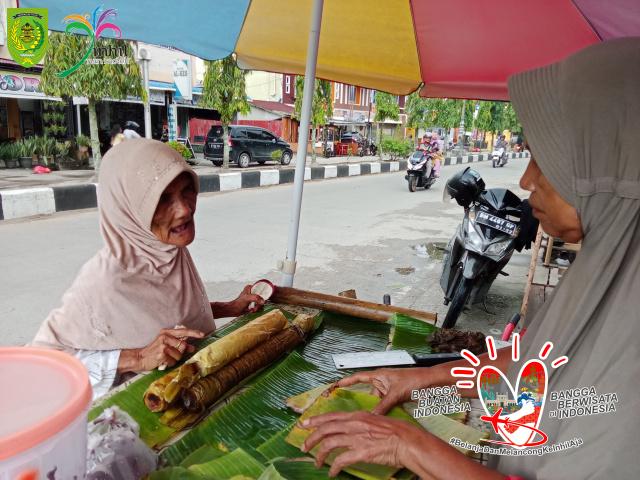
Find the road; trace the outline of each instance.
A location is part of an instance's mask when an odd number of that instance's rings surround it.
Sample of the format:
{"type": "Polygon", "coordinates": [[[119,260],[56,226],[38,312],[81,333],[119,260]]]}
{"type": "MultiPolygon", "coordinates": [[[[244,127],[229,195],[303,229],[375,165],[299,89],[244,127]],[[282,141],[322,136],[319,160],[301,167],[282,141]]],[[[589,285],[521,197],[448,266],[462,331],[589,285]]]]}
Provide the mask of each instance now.
{"type": "MultiPolygon", "coordinates": [[[[437,312],[441,321],[446,312],[439,283],[441,252],[432,246],[447,242],[462,217],[462,208],[454,203],[442,203],[442,193],[446,178],[465,166],[443,167],[442,177],[431,189],[409,193],[403,172],[305,183],[295,286],[332,294],[354,287],[360,299],[382,302],[383,294],[390,293],[393,304],[437,312]]],[[[0,345],[17,345],[29,341],[48,312],[59,304],[61,296],[71,283],[80,266],[101,247],[97,210],[87,210],[37,219],[0,222],[0,345]]],[[[285,255],[292,189],[291,184],[260,189],[201,195],[196,214],[196,239],[190,249],[212,300],[224,300],[234,298],[244,285],[260,278],[281,279],[274,265],[285,255]]],[[[475,306],[458,321],[459,328],[480,330],[486,333],[502,326],[520,306],[530,254],[515,254],[507,268],[511,276],[496,279],[487,300],[488,313],[482,306],[475,306]]],[[[503,169],[493,169],[486,161],[472,166],[482,174],[487,187],[506,187],[523,197],[517,183],[526,165],[526,159],[514,159],[503,169]]]]}

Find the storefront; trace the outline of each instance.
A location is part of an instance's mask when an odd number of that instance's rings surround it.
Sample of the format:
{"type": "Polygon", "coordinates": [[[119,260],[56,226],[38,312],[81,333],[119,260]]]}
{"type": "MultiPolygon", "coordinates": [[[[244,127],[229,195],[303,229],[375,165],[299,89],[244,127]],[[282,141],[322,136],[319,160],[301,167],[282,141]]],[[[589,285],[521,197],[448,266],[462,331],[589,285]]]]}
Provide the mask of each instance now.
{"type": "Polygon", "coordinates": [[[0,70],[0,141],[21,138],[25,136],[42,135],[43,128],[42,119],[42,104],[44,100],[53,100],[60,101],[60,98],[48,97],[39,91],[40,78],[38,74],[25,73],[12,71],[0,70]]]}
{"type": "MultiPolygon", "coordinates": [[[[110,144],[110,132],[115,125],[120,125],[122,129],[127,121],[133,121],[140,125],[139,133],[143,136],[145,131],[144,120],[144,105],[141,98],[131,96],[123,100],[107,99],[97,104],[97,112],[99,137],[103,152],[107,150],[110,144]]],[[[166,103],[166,95],[164,91],[151,89],[149,97],[151,108],[152,139],[161,139],[163,125],[167,124],[166,103]]],[[[88,136],[90,131],[87,101],[86,97],[74,97],[73,102],[77,112],[75,123],[80,125],[79,132],[88,136]]]]}
{"type": "Polygon", "coordinates": [[[220,117],[219,112],[213,109],[203,108],[198,104],[202,94],[202,87],[193,87],[192,100],[188,100],[178,97],[173,100],[177,107],[177,137],[188,137],[191,143],[200,144],[204,142],[207,133],[211,125],[220,121],[220,117]]]}

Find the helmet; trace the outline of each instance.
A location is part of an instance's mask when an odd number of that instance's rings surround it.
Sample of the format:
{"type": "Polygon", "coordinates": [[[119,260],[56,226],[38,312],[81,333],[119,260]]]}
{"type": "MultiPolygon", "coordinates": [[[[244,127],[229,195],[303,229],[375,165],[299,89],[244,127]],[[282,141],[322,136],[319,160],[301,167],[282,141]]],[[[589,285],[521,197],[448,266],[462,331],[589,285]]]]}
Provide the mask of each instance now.
{"type": "Polygon", "coordinates": [[[129,121],[126,122],[124,126],[126,130],[127,129],[136,130],[140,128],[140,126],[137,122],[129,120],[129,121]]]}
{"type": "Polygon", "coordinates": [[[478,172],[468,167],[462,171],[457,173],[450,178],[446,185],[446,191],[450,197],[455,199],[460,206],[467,208],[475,198],[477,198],[480,193],[485,190],[485,184],[478,172]]]}

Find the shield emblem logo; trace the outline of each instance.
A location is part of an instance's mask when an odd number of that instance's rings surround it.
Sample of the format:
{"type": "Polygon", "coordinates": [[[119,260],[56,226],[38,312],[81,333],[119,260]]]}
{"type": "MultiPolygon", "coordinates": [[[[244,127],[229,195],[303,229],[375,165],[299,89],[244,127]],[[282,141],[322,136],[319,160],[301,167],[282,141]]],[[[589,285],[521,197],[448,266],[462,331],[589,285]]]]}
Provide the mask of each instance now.
{"type": "Polygon", "coordinates": [[[48,42],[48,13],[47,9],[41,8],[7,8],[7,29],[8,45],[11,56],[17,63],[24,67],[32,67],[38,63],[44,56],[48,42]]]}

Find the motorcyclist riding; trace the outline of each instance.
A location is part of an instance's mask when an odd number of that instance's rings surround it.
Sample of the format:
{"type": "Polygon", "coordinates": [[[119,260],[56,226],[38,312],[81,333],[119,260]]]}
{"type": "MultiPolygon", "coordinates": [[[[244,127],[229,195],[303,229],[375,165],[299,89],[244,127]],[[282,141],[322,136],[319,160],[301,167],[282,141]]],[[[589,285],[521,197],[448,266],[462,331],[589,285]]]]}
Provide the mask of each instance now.
{"type": "Polygon", "coordinates": [[[501,135],[500,135],[496,142],[495,146],[495,150],[501,149],[502,147],[503,151],[503,157],[506,156],[508,144],[506,140],[505,139],[505,135],[503,134],[501,135]]]}

